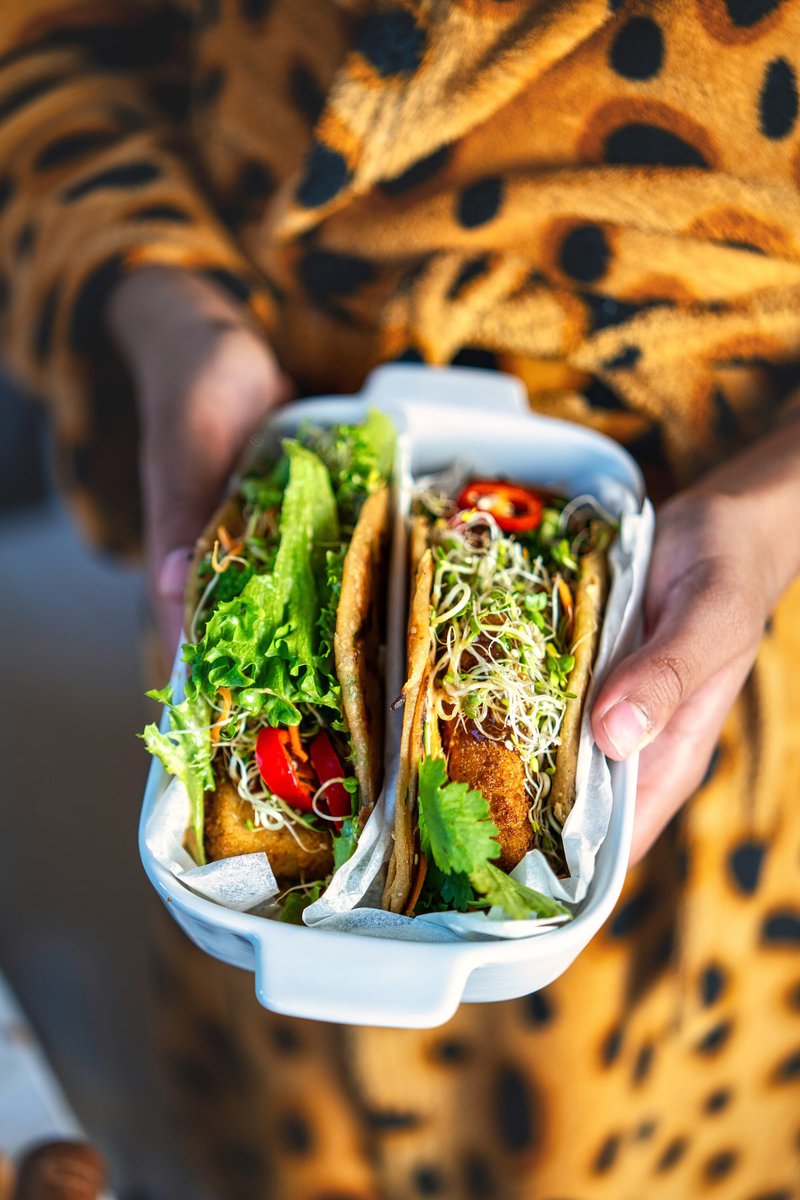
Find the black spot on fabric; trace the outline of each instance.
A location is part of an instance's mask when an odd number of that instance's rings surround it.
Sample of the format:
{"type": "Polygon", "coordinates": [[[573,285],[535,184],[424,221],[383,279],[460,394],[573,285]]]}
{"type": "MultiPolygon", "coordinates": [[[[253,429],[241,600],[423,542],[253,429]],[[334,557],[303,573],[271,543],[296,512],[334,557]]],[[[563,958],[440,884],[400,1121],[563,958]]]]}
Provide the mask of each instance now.
{"type": "Polygon", "coordinates": [[[696,1049],[700,1054],[711,1056],[719,1052],[728,1041],[732,1031],[732,1023],[728,1021],[722,1021],[710,1029],[696,1044],[696,1049]]]}
{"type": "Polygon", "coordinates": [[[649,429],[627,442],[625,447],[639,463],[656,463],[660,465],[665,462],[665,454],[661,429],[657,424],[653,424],[649,429]]]}
{"type": "Polygon", "coordinates": [[[633,1073],[633,1080],[634,1084],[642,1083],[648,1076],[652,1068],[654,1053],[653,1045],[648,1043],[641,1047],[638,1053],[634,1064],[633,1073]]]}
{"type": "Polygon", "coordinates": [[[648,17],[641,16],[631,18],[619,31],[611,44],[609,52],[609,61],[614,71],[624,78],[636,81],[648,80],[657,75],[662,67],[664,56],[664,39],[660,28],[657,23],[648,17]]]}
{"type": "Polygon", "coordinates": [[[637,365],[641,357],[642,352],[639,346],[632,345],[625,345],[619,353],[612,358],[605,361],[603,365],[605,369],[612,371],[617,370],[626,370],[631,369],[637,365]]]}
{"type": "Polygon", "coordinates": [[[224,267],[210,267],[202,269],[201,274],[224,290],[233,298],[242,303],[247,303],[252,293],[252,284],[245,279],[224,267]]]}
{"type": "Polygon", "coordinates": [[[582,283],[592,283],[601,279],[607,271],[610,257],[610,250],[605,234],[599,226],[592,223],[572,228],[563,240],[559,255],[559,264],[563,272],[572,279],[582,283]]]}
{"type": "Polygon", "coordinates": [[[117,130],[96,130],[68,134],[45,145],[33,160],[33,170],[45,171],[71,163],[87,155],[109,146],[118,138],[117,130]]]}
{"type": "Polygon", "coordinates": [[[800,1079],[800,1048],[781,1061],[776,1068],[773,1075],[773,1080],[777,1083],[782,1083],[794,1081],[800,1079]]]}
{"type": "Polygon", "coordinates": [[[172,204],[163,203],[150,205],[129,214],[132,220],[152,222],[163,221],[178,224],[189,224],[192,220],[192,215],[172,204]]]}
{"type": "Polygon", "coordinates": [[[71,449],[72,472],[73,478],[76,483],[82,486],[86,486],[90,483],[91,469],[91,455],[88,447],[84,445],[79,445],[71,449]]]}
{"type": "Polygon", "coordinates": [[[272,195],[276,187],[276,179],[274,174],[264,162],[254,159],[244,162],[239,172],[238,183],[238,188],[245,199],[262,201],[272,195]]]}
{"type": "Polygon", "coordinates": [[[497,356],[491,351],[481,348],[466,347],[459,350],[450,360],[450,365],[481,369],[498,370],[497,356]]]}
{"type": "Polygon", "coordinates": [[[739,1156],[734,1150],[726,1150],[717,1153],[707,1160],[703,1169],[706,1179],[711,1182],[719,1181],[729,1175],[736,1165],[739,1156]]]}
{"type": "Polygon", "coordinates": [[[367,1124],[374,1132],[394,1132],[415,1129],[420,1125],[421,1119],[418,1113],[413,1111],[369,1110],[366,1115],[367,1124]]]}
{"type": "Polygon", "coordinates": [[[623,1043],[623,1031],[621,1026],[617,1026],[612,1029],[603,1041],[601,1049],[601,1061],[605,1066],[609,1066],[616,1062],[620,1055],[623,1043]]]}
{"type": "Polygon", "coordinates": [[[452,146],[448,144],[439,148],[427,156],[415,162],[399,175],[381,182],[378,187],[386,195],[392,197],[401,195],[410,190],[427,182],[446,166],[451,156],[452,146]]]}
{"type": "Polygon", "coordinates": [[[766,850],[766,843],[757,840],[741,841],[729,852],[727,862],[730,874],[738,890],[747,895],[753,895],[759,886],[766,850]]]}
{"type": "Polygon", "coordinates": [[[412,13],[398,6],[370,13],[363,22],[356,43],[356,49],[382,77],[387,78],[413,72],[420,66],[426,45],[426,36],[424,31],[416,22],[412,13]]]}
{"type": "Polygon", "coordinates": [[[707,1007],[712,1005],[718,1001],[724,992],[727,982],[726,974],[722,967],[714,962],[705,967],[700,976],[700,993],[701,1003],[707,1007]]]}
{"type": "Polygon", "coordinates": [[[591,318],[591,332],[598,332],[604,329],[618,326],[627,322],[648,308],[656,306],[655,302],[645,304],[622,301],[606,296],[602,296],[596,293],[586,292],[581,295],[582,300],[588,308],[591,318]]]}
{"type": "Polygon", "coordinates": [[[431,1196],[440,1195],[443,1189],[443,1179],[440,1171],[435,1166],[426,1165],[416,1169],[413,1178],[413,1184],[418,1194],[422,1196],[431,1196]]]}
{"type": "Polygon", "coordinates": [[[23,227],[17,237],[14,246],[14,251],[17,259],[22,259],[29,256],[33,248],[36,237],[36,227],[32,222],[28,222],[23,227]]]}
{"type": "Polygon", "coordinates": [[[448,289],[446,297],[448,301],[454,301],[458,299],[466,288],[473,282],[485,275],[488,269],[489,258],[486,254],[466,261],[462,266],[448,289]]]}
{"type": "Polygon", "coordinates": [[[599,379],[592,379],[583,389],[583,395],[591,407],[609,411],[625,411],[625,405],[619,395],[604,382],[599,379]]]}
{"type": "Polygon", "coordinates": [[[312,1150],[313,1138],[310,1127],[304,1117],[298,1113],[285,1113],[276,1120],[276,1132],[279,1143],[290,1153],[299,1156],[304,1156],[312,1150]]]}
{"type": "Polygon", "coordinates": [[[408,346],[395,357],[394,361],[398,363],[420,364],[424,364],[425,360],[420,351],[416,347],[408,346]]]}
{"type": "Polygon", "coordinates": [[[788,1001],[790,1007],[800,1012],[800,983],[797,983],[789,990],[788,1001]]]}
{"type": "Polygon", "coordinates": [[[772,140],[781,140],[792,132],[798,116],[798,93],[797,80],[792,66],[783,58],[777,58],[767,66],[759,98],[759,119],[760,129],[764,136],[772,140]]]}
{"type": "Polygon", "coordinates": [[[4,177],[0,179],[0,213],[6,208],[13,196],[16,189],[15,185],[9,177],[4,177]]]}
{"type": "Polygon", "coordinates": [[[796,1193],[787,1189],[778,1189],[767,1192],[763,1192],[748,1198],[748,1200],[796,1200],[796,1193]]]}
{"type": "Polygon", "coordinates": [[[682,167],[708,167],[709,163],[700,150],[669,130],[642,122],[631,122],[617,128],[608,135],[605,142],[604,161],[616,165],[640,165],[682,167]]]}
{"type": "Polygon", "coordinates": [[[553,1003],[546,991],[537,991],[528,996],[523,1002],[528,1022],[535,1026],[546,1026],[552,1022],[555,1015],[553,1003]]]}
{"type": "Polygon", "coordinates": [[[316,123],[324,107],[325,101],[325,95],[317,81],[311,69],[303,62],[296,62],[291,68],[289,76],[289,94],[292,102],[301,114],[307,118],[312,125],[316,123]]]}
{"type": "Polygon", "coordinates": [[[468,1043],[455,1039],[444,1039],[434,1049],[434,1055],[441,1062],[448,1065],[461,1065],[469,1060],[472,1055],[472,1050],[468,1043]]]}
{"type": "Polygon", "coordinates": [[[60,76],[47,76],[25,84],[5,96],[0,102],[0,122],[9,117],[31,102],[45,94],[54,87],[63,82],[60,76]]]}
{"type": "Polygon", "coordinates": [[[684,1156],[688,1147],[687,1139],[679,1136],[669,1143],[664,1150],[658,1161],[656,1169],[659,1173],[666,1173],[675,1167],[684,1156]]]}
{"type": "Polygon", "coordinates": [[[490,1164],[485,1158],[477,1156],[469,1156],[464,1163],[464,1180],[467,1200],[493,1200],[496,1194],[494,1178],[490,1164]]]}
{"type": "Polygon", "coordinates": [[[704,1109],[706,1113],[711,1114],[719,1113],[729,1106],[732,1097],[729,1089],[725,1088],[720,1088],[709,1094],[704,1104],[704,1109]]]}
{"type": "Polygon", "coordinates": [[[273,0],[240,0],[240,11],[245,19],[253,22],[265,19],[269,13],[272,7],[273,0]]]}
{"type": "Polygon", "coordinates": [[[592,1170],[598,1174],[603,1174],[611,1170],[617,1159],[621,1144],[621,1138],[617,1133],[608,1136],[599,1149],[592,1164],[592,1170]]]}
{"type": "Polygon", "coordinates": [[[225,83],[225,72],[219,67],[214,67],[205,73],[197,86],[195,94],[197,102],[204,107],[213,104],[220,95],[225,83]]]}
{"type": "Polygon", "coordinates": [[[298,189],[297,196],[299,203],[308,208],[320,207],[335,197],[352,180],[352,173],[343,155],[324,143],[316,141],[308,158],[305,176],[298,189]]]}
{"type": "Polygon", "coordinates": [[[498,176],[487,176],[464,188],[458,195],[456,209],[457,220],[465,228],[476,228],[488,223],[496,216],[501,206],[503,195],[503,180],[498,176]]]}
{"type": "Polygon", "coordinates": [[[493,1091],[496,1136],[502,1145],[511,1152],[523,1151],[532,1145],[534,1136],[533,1113],[533,1101],[528,1083],[523,1073],[515,1067],[509,1065],[500,1069],[497,1075],[493,1091]]]}
{"type": "Polygon", "coordinates": [[[73,351],[79,354],[91,354],[95,348],[100,331],[105,301],[114,285],[120,277],[122,266],[122,256],[115,256],[99,264],[84,280],[73,299],[68,332],[69,344],[73,351]]]}
{"type": "Polygon", "coordinates": [[[138,160],[106,169],[76,182],[63,192],[64,203],[70,203],[85,197],[93,192],[109,189],[127,189],[153,182],[162,176],[162,168],[155,163],[145,160],[138,160]]]}
{"type": "Polygon", "coordinates": [[[643,1122],[637,1127],[634,1137],[638,1141],[647,1141],[652,1137],[655,1132],[656,1126],[656,1122],[651,1119],[643,1122]]]}
{"type": "Polygon", "coordinates": [[[714,777],[721,761],[722,757],[722,748],[718,742],[713,750],[706,770],[699,787],[702,788],[708,785],[714,777]]]}
{"type": "Polygon", "coordinates": [[[375,278],[375,265],[361,257],[322,250],[314,249],[308,251],[298,260],[297,274],[310,298],[323,306],[334,297],[348,297],[375,278]]]}
{"type": "Polygon", "coordinates": [[[272,1046],[282,1054],[288,1056],[295,1055],[303,1049],[303,1043],[293,1025],[283,1023],[275,1025],[271,1023],[265,1029],[268,1039],[272,1046]]]}
{"type": "Polygon", "coordinates": [[[772,12],[779,6],[782,0],[725,0],[725,6],[733,24],[742,28],[750,28],[772,12]]]}
{"type": "Polygon", "coordinates": [[[632,933],[641,926],[654,909],[655,905],[655,893],[651,890],[643,890],[636,893],[619,908],[615,912],[610,923],[609,930],[613,937],[625,937],[632,933]]]}
{"type": "Polygon", "coordinates": [[[721,388],[717,387],[713,392],[711,401],[714,412],[714,430],[719,437],[728,439],[738,437],[740,431],[734,410],[721,388]]]}
{"type": "Polygon", "coordinates": [[[48,357],[52,348],[53,334],[60,297],[60,290],[59,285],[55,283],[48,291],[43,301],[34,327],[33,346],[33,351],[36,358],[40,363],[48,357]]]}

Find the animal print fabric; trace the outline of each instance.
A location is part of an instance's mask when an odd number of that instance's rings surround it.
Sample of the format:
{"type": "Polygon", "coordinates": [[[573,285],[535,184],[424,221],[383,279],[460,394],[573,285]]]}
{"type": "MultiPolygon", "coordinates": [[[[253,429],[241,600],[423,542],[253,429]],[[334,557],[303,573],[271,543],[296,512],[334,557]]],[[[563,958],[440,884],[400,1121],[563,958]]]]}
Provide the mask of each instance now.
{"type": "MultiPolygon", "coordinates": [[[[403,3],[315,0],[18,0],[0,6],[0,251],[6,356],[53,417],[65,490],[93,541],[121,553],[137,546],[136,419],[129,386],[103,333],[103,306],[115,279],[148,263],[170,264],[214,278],[270,340],[301,393],[354,390],[381,361],[453,363],[512,371],[526,382],[532,408],[600,429],[626,444],[643,466],[653,495],[662,497],[756,437],[787,407],[800,374],[800,2],[796,0],[407,0],[403,3]]],[[[256,1006],[251,978],[202,957],[165,923],[157,971],[165,1067],[172,1084],[174,1125],[223,1200],[405,1200],[418,1196],[511,1200],[797,1200],[800,1184],[800,588],[783,599],[702,788],[630,878],[612,921],[561,980],[525,1001],[463,1008],[445,1028],[421,1033],[339,1028],[273,1017],[256,1006]]]]}

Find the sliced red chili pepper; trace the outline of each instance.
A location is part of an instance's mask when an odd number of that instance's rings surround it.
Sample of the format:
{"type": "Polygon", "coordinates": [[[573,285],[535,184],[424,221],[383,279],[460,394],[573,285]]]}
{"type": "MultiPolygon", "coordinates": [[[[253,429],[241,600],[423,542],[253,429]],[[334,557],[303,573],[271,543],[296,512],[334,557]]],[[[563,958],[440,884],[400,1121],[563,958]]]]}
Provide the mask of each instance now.
{"type": "Polygon", "coordinates": [[[270,791],[294,807],[306,811],[313,811],[312,802],[314,791],[313,783],[300,775],[299,765],[290,753],[291,738],[287,729],[267,727],[259,732],[256,742],[255,755],[260,774],[270,791]]]}
{"type": "MultiPolygon", "coordinates": [[[[310,756],[313,767],[322,786],[332,779],[342,779],[346,774],[328,735],[324,730],[320,730],[310,744],[310,756]]],[[[337,818],[336,825],[338,829],[341,825],[341,818],[348,817],[352,814],[352,797],[341,783],[333,783],[324,789],[320,797],[320,802],[328,811],[332,817],[337,818]]]]}
{"type": "Polygon", "coordinates": [[[488,512],[504,532],[526,532],[537,528],[542,520],[543,500],[533,492],[524,487],[495,480],[477,480],[467,485],[459,495],[457,502],[459,509],[476,508],[480,511],[488,512]]]}

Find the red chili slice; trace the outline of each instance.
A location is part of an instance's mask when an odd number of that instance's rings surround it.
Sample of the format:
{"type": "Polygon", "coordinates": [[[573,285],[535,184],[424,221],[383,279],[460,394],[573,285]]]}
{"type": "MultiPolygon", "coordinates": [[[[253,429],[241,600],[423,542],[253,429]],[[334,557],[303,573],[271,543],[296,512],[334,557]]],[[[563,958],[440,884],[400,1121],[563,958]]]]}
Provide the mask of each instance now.
{"type": "Polygon", "coordinates": [[[306,811],[313,811],[312,802],[314,790],[312,783],[301,777],[297,770],[299,765],[290,753],[290,734],[286,729],[267,727],[259,732],[256,742],[255,755],[260,774],[270,791],[294,807],[306,811]]]}
{"type": "MultiPolygon", "coordinates": [[[[328,735],[324,730],[320,731],[311,742],[309,750],[311,762],[321,784],[326,784],[329,780],[344,778],[345,772],[328,735]]],[[[341,783],[331,783],[321,794],[320,801],[333,818],[337,818],[336,827],[341,828],[341,818],[349,817],[352,812],[352,797],[341,783]]]]}
{"type": "Polygon", "coordinates": [[[527,532],[538,527],[541,521],[543,509],[542,498],[524,487],[495,480],[477,480],[467,485],[459,495],[457,502],[459,509],[476,508],[480,511],[488,512],[504,532],[527,532]]]}

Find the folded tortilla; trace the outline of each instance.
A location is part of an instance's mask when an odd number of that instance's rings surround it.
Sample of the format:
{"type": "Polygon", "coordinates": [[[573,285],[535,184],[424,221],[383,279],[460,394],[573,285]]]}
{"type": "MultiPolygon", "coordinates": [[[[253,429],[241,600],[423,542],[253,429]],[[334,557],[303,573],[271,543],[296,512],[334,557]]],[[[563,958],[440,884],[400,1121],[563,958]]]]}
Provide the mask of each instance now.
{"type": "MultiPolygon", "coordinates": [[[[391,513],[389,487],[383,487],[369,496],[363,503],[344,562],[334,638],[334,658],[351,745],[354,771],[359,783],[361,824],[376,802],[382,780],[384,727],[384,688],[379,656],[384,634],[384,604],[391,513]]],[[[279,882],[308,881],[324,877],[333,867],[331,831],[307,829],[300,820],[274,831],[255,825],[253,806],[240,796],[225,770],[220,749],[215,760],[216,789],[205,796],[205,848],[208,861],[253,852],[266,852],[279,882]]],[[[244,531],[243,503],[240,495],[232,495],[220,506],[196,544],[185,591],[184,619],[187,636],[194,641],[202,631],[195,626],[206,583],[199,575],[200,567],[218,539],[221,525],[234,540],[244,531]]]]}

